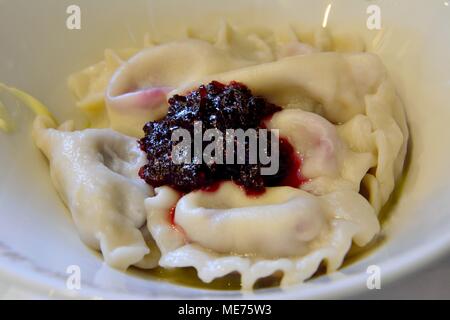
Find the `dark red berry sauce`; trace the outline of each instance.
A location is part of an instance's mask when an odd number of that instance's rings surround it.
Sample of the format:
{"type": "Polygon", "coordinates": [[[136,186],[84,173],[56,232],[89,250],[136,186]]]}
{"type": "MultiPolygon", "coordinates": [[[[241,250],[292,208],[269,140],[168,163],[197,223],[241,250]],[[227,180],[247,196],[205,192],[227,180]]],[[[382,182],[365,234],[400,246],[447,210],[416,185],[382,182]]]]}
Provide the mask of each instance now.
{"type": "MultiPolygon", "coordinates": [[[[258,160],[256,164],[229,164],[205,163],[197,164],[191,163],[175,164],[171,157],[173,145],[178,142],[172,142],[172,132],[177,129],[185,129],[194,137],[194,122],[201,120],[203,133],[208,129],[219,129],[222,133],[229,129],[241,129],[245,131],[251,128],[258,130],[264,127],[264,121],[268,119],[276,112],[281,111],[280,107],[270,103],[261,97],[252,95],[251,91],[242,83],[232,82],[227,85],[214,81],[185,95],[176,95],[169,99],[169,108],[166,117],[159,121],[148,122],[144,127],[145,136],[139,142],[141,149],[147,153],[148,163],[140,169],[139,174],[141,178],[154,187],[168,185],[183,193],[201,189],[212,192],[218,189],[222,181],[232,181],[243,187],[248,195],[257,195],[263,193],[266,186],[287,186],[298,187],[306,181],[300,176],[301,159],[287,139],[279,139],[279,171],[273,175],[261,175],[262,164],[258,160]]],[[[245,146],[246,156],[248,160],[249,140],[245,146]]],[[[235,140],[234,155],[236,160],[237,140],[235,140]]],[[[223,159],[226,159],[226,148],[224,143],[224,152],[223,159]]],[[[203,142],[204,149],[211,142],[203,142]]],[[[194,143],[192,138],[191,150],[194,150],[194,143]]],[[[269,143],[267,149],[270,153],[269,143]]]]}

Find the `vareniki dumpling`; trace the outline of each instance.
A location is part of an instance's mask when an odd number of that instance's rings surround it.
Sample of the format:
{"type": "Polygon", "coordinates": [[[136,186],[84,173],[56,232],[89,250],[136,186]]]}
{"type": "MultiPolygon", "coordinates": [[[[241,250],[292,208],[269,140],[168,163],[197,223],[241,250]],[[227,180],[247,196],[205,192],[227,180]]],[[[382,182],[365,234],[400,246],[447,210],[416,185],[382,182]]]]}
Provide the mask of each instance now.
{"type": "MultiPolygon", "coordinates": [[[[41,149],[49,160],[51,176],[54,184],[70,211],[81,238],[87,245],[102,252],[105,260],[109,265],[121,269],[125,269],[134,264],[143,263],[145,256],[150,254],[150,250],[159,250],[155,248],[149,249],[140,228],[146,224],[146,214],[144,206],[144,200],[153,194],[153,190],[140,179],[137,173],[145,158],[133,139],[109,129],[91,129],[80,131],[67,131],[72,129],[69,123],[56,130],[50,118],[40,117],[35,120],[33,135],[37,146],[41,149]]],[[[156,254],[156,261],[146,263],[154,267],[158,259],[156,254]]]]}
{"type": "Polygon", "coordinates": [[[242,277],[242,287],[250,290],[258,279],[268,276],[278,271],[283,271],[282,286],[303,281],[312,276],[322,261],[327,261],[327,268],[329,272],[336,270],[341,264],[353,241],[360,246],[367,245],[379,231],[380,226],[373,208],[361,195],[354,191],[338,191],[319,197],[294,188],[284,187],[270,188],[262,195],[254,199],[247,197],[244,191],[232,182],[223,184],[213,195],[206,191],[197,191],[180,198],[168,187],[156,189],[156,196],[146,200],[146,207],[149,215],[148,226],[162,252],[160,265],[164,267],[196,267],[199,277],[206,282],[233,272],[239,272],[242,277]],[[167,208],[175,206],[175,227],[167,217],[167,208]]]}

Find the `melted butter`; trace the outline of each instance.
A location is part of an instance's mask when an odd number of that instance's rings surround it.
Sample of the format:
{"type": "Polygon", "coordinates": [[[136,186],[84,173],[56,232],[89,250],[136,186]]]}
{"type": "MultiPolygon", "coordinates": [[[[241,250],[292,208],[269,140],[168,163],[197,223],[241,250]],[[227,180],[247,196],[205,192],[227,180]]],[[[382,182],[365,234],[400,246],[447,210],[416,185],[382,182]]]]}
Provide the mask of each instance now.
{"type": "Polygon", "coordinates": [[[241,287],[240,282],[240,275],[236,273],[231,274],[214,280],[210,283],[205,283],[198,278],[195,268],[180,268],[168,269],[160,267],[149,270],[144,270],[133,267],[127,272],[135,276],[154,281],[163,281],[178,285],[186,286],[200,289],[217,290],[240,290],[241,287]]]}
{"type": "MultiPolygon", "coordinates": [[[[149,270],[144,270],[133,267],[127,272],[132,275],[154,281],[163,281],[178,285],[207,290],[222,290],[226,291],[239,290],[241,289],[241,276],[236,272],[214,280],[210,283],[205,283],[198,278],[196,270],[192,267],[186,268],[180,268],[168,269],[160,267],[149,270]]],[[[254,289],[261,289],[265,288],[278,287],[280,283],[281,274],[275,274],[271,276],[259,279],[255,284],[254,289]]]]}

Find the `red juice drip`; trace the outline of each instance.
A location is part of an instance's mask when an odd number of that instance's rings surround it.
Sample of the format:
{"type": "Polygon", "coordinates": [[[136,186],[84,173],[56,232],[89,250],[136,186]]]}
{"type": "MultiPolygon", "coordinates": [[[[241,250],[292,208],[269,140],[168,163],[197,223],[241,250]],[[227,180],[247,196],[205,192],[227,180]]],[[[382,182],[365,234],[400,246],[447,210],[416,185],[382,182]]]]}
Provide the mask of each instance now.
{"type": "Polygon", "coordinates": [[[300,155],[296,152],[294,147],[292,146],[287,138],[280,138],[279,142],[280,148],[280,158],[283,156],[287,156],[286,164],[288,165],[284,173],[284,177],[279,184],[281,186],[287,186],[291,187],[298,188],[305,183],[309,181],[309,179],[303,176],[301,172],[302,163],[302,159],[300,155]]]}
{"type": "Polygon", "coordinates": [[[175,219],[176,205],[169,210],[169,222],[174,231],[180,232],[184,237],[185,239],[185,241],[187,241],[187,237],[185,232],[182,227],[176,224],[175,219]]]}
{"type": "Polygon", "coordinates": [[[201,188],[201,191],[206,192],[217,192],[220,187],[223,181],[217,181],[207,186],[201,188]]]}
{"type": "Polygon", "coordinates": [[[252,197],[258,197],[264,194],[266,190],[265,189],[251,189],[245,188],[243,187],[244,190],[247,196],[252,197]]]}
{"type": "Polygon", "coordinates": [[[169,221],[172,227],[176,228],[177,226],[175,222],[175,214],[176,208],[175,206],[171,208],[169,212],[169,221]]]}

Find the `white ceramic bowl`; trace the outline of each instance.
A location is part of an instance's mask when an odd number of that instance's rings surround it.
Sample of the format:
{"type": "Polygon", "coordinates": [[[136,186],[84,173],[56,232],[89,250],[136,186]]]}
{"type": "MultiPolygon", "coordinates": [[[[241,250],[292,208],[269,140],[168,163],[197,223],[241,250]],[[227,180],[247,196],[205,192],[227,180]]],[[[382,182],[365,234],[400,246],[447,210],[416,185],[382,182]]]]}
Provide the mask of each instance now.
{"type": "MultiPolygon", "coordinates": [[[[285,23],[300,24],[310,28],[321,27],[327,6],[331,4],[327,25],[334,30],[348,30],[360,34],[366,41],[370,50],[378,53],[388,67],[406,107],[411,132],[410,165],[402,190],[384,226],[386,241],[379,248],[337,273],[286,289],[265,289],[244,297],[241,293],[193,289],[164,282],[147,280],[111,270],[103,265],[101,259],[81,243],[69,215],[51,184],[45,160],[32,144],[29,136],[31,113],[20,123],[14,135],[0,134],[0,283],[5,297],[42,297],[51,296],[121,298],[315,298],[344,297],[366,288],[367,266],[374,264],[380,267],[383,284],[399,277],[431,261],[450,247],[450,169],[450,87],[450,6],[444,0],[362,1],[357,0],[321,1],[212,1],[78,0],[82,13],[82,30],[70,31],[65,27],[66,9],[71,1],[42,0],[38,1],[0,0],[0,81],[26,90],[47,104],[59,119],[71,118],[75,115],[74,104],[66,87],[66,75],[100,59],[103,49],[139,46],[145,32],[149,30],[167,37],[177,37],[186,23],[196,28],[201,23],[214,30],[223,17],[236,25],[275,26],[285,23]],[[66,290],[67,267],[71,265],[81,266],[81,291],[66,290]],[[382,30],[368,30],[366,9],[371,4],[376,4],[381,8],[382,30]]],[[[15,117],[27,110],[10,102],[9,107],[15,117]]]]}

